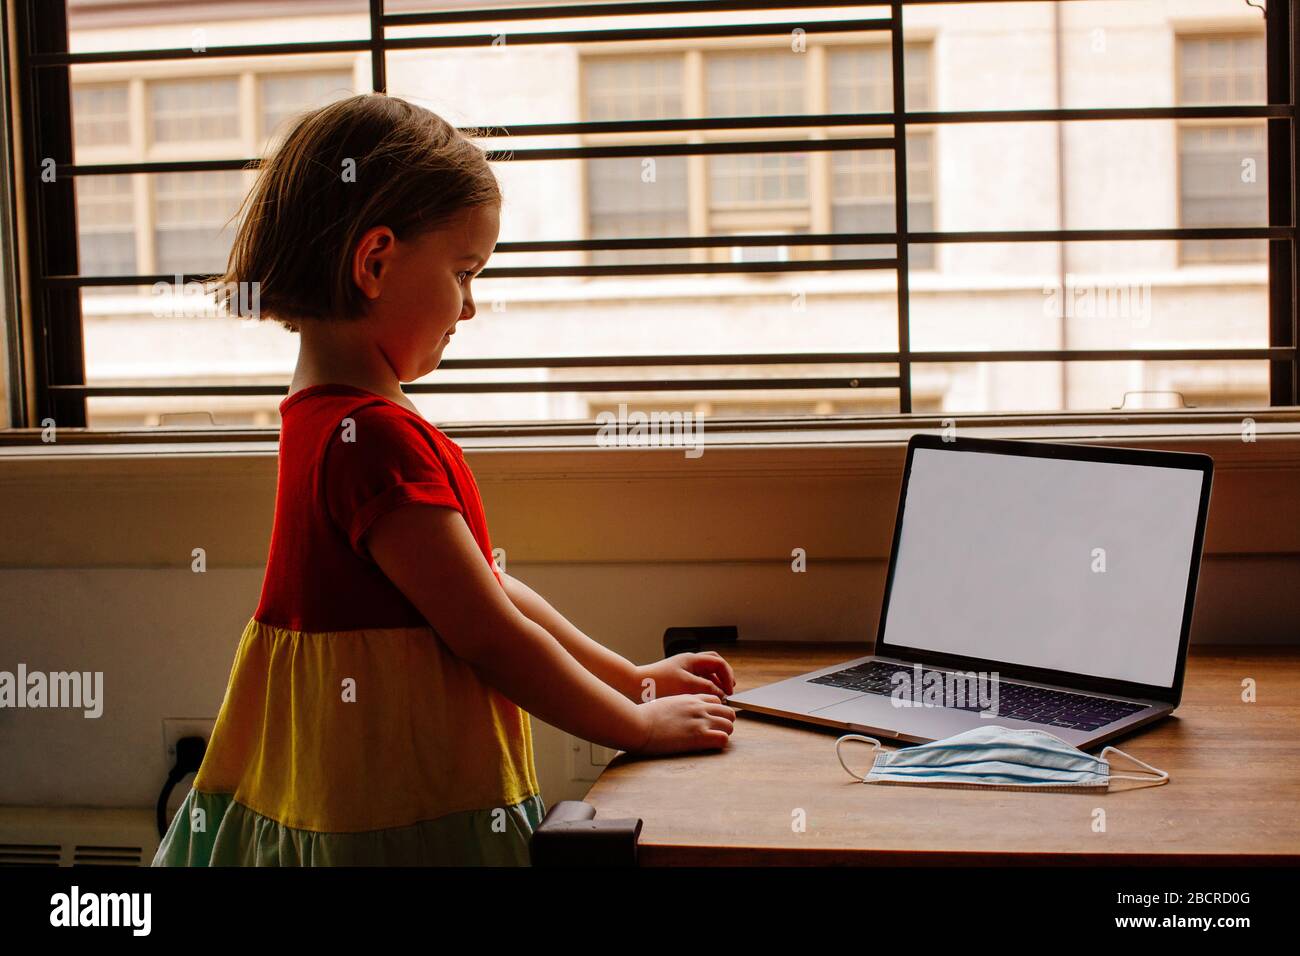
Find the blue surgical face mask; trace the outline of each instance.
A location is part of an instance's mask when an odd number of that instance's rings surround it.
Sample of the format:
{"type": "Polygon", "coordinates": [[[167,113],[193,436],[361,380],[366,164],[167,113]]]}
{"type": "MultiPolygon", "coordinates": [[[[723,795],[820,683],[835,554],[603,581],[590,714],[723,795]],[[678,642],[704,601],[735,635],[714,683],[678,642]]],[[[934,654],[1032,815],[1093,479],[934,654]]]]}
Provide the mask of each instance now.
{"type": "Polygon", "coordinates": [[[1141,780],[1153,785],[1168,783],[1168,774],[1108,745],[1097,758],[1089,755],[1050,733],[1037,730],[1017,730],[995,725],[978,727],[945,739],[886,752],[878,739],[854,734],[842,736],[836,742],[836,752],[846,772],[865,783],[1038,790],[1107,790],[1111,779],[1141,780]],[[844,761],[840,745],[853,740],[873,743],[877,751],[873,764],[865,777],[854,772],[844,761]],[[1112,774],[1106,756],[1111,751],[1149,771],[1149,775],[1112,774]]]}

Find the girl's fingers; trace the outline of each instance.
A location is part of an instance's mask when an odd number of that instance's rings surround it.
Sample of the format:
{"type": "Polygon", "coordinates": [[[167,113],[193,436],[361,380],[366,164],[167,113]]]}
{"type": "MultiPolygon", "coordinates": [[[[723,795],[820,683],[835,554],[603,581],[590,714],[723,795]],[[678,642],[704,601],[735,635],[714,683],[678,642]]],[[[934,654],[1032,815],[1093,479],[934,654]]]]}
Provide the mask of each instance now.
{"type": "Polygon", "coordinates": [[[705,652],[698,656],[710,659],[698,661],[702,668],[715,678],[718,684],[726,689],[728,693],[733,692],[735,687],[734,673],[727,661],[715,652],[705,652]]]}
{"type": "Polygon", "coordinates": [[[720,716],[710,715],[709,719],[709,725],[711,730],[721,730],[729,735],[734,731],[734,722],[720,716]]]}
{"type": "Polygon", "coordinates": [[[695,682],[696,693],[712,694],[721,698],[726,696],[721,686],[716,682],[706,678],[698,677],[695,682]]]}

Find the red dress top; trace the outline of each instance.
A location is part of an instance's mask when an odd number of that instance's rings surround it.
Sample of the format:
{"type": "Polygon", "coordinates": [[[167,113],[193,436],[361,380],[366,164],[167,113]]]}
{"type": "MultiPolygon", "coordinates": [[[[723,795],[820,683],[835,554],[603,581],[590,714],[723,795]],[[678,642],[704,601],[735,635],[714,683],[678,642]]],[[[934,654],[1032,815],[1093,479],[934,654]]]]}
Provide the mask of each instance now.
{"type": "Polygon", "coordinates": [[[264,624],[310,632],[428,625],[420,613],[384,574],[364,548],[363,536],[378,517],[405,504],[420,502],[459,510],[499,582],[479,489],[458,445],[425,419],[398,403],[359,388],[336,383],[305,387],[280,403],[282,425],[275,515],[266,573],[255,618],[264,624]]]}

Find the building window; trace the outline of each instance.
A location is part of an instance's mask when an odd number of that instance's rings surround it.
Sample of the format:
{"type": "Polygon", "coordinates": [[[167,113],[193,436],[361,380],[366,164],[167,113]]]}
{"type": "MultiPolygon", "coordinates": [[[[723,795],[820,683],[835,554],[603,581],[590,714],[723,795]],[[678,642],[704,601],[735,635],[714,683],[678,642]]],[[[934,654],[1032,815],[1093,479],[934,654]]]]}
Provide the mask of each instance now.
{"type": "MultiPolygon", "coordinates": [[[[73,88],[73,118],[78,162],[121,161],[146,161],[174,156],[176,148],[205,149],[207,154],[234,157],[259,154],[269,147],[268,137],[295,115],[353,93],[353,72],[350,67],[306,72],[271,72],[254,75],[258,98],[257,124],[243,124],[240,112],[240,76],[192,77],[76,84],[73,88]],[[130,83],[144,83],[145,94],[133,109],[130,83]],[[148,131],[148,142],[132,142],[132,125],[148,131]]],[[[118,275],[141,272],[213,274],[223,270],[235,227],[231,218],[252,181],[252,173],[230,171],[77,177],[76,184],[81,274],[118,275]],[[137,207],[147,214],[137,218],[137,207]],[[135,205],[138,190],[142,205],[135,205]]],[[[86,293],[96,295],[112,293],[113,287],[87,287],[86,293]]]]}
{"type": "Polygon", "coordinates": [[[75,183],[79,237],[80,272],[84,274],[105,275],[134,274],[137,270],[134,212],[134,192],[133,177],[128,175],[80,176],[75,183]]]}
{"type": "Polygon", "coordinates": [[[806,111],[805,56],[784,52],[767,52],[708,53],[705,58],[706,70],[707,115],[715,117],[734,116],[770,116],[799,114],[806,111]]]}
{"type": "Polygon", "coordinates": [[[79,86],[75,87],[73,93],[74,127],[74,141],[77,148],[94,147],[128,146],[130,141],[128,84],[124,83],[107,83],[79,86]]]}
{"type": "Polygon", "coordinates": [[[779,217],[779,210],[806,210],[808,198],[808,156],[801,153],[774,153],[770,154],[734,154],[709,157],[709,186],[711,221],[717,222],[733,212],[758,213],[766,222],[779,217]]]}
{"type": "MultiPolygon", "coordinates": [[[[892,110],[892,69],[890,49],[882,44],[870,46],[833,49],[828,54],[828,101],[831,113],[854,113],[888,112],[892,110]]],[[[908,110],[927,110],[932,108],[931,85],[931,48],[929,44],[908,44],[905,48],[905,103],[908,110]]]]}
{"type": "MultiPolygon", "coordinates": [[[[832,154],[832,229],[836,232],[893,232],[895,228],[895,193],[893,156],[890,151],[839,151],[832,154]]],[[[916,133],[907,135],[908,203],[908,231],[933,231],[932,160],[930,153],[933,138],[930,133],[916,133]]],[[[887,244],[838,245],[832,249],[833,258],[878,258],[895,256],[897,247],[887,244]]],[[[924,269],[934,267],[934,245],[909,246],[909,266],[924,269]]]]}
{"type": "MultiPolygon", "coordinates": [[[[588,160],[587,173],[587,197],[590,235],[599,238],[620,238],[680,236],[689,234],[687,162],[685,157],[654,157],[652,166],[638,156],[588,160]]],[[[592,253],[592,262],[598,264],[629,264],[651,260],[657,262],[690,262],[690,249],[633,250],[601,250],[592,253]]]]}
{"type": "MultiPolygon", "coordinates": [[[[1180,226],[1189,227],[1266,225],[1267,221],[1267,134],[1263,120],[1183,121],[1178,129],[1179,195],[1180,226]]],[[[1181,105],[1244,105],[1265,103],[1265,42],[1262,34],[1179,38],[1179,92],[1181,105]]],[[[1180,258],[1185,263],[1259,261],[1267,259],[1267,240],[1186,240],[1180,243],[1180,258]]]]}
{"type": "Polygon", "coordinates": [[[683,115],[683,61],[680,55],[655,55],[630,58],[591,58],[584,62],[587,118],[591,121],[608,121],[676,118],[683,115]]]}
{"type": "MultiPolygon", "coordinates": [[[[894,180],[892,151],[857,150],[849,151],[711,154],[694,163],[683,157],[655,157],[653,181],[646,181],[647,158],[589,160],[586,164],[587,231],[591,238],[692,235],[689,203],[695,174],[703,179],[694,186],[708,200],[700,222],[707,235],[806,234],[819,219],[833,232],[894,231],[894,180]],[[820,175],[827,178],[828,209],[813,210],[813,178],[820,175]]],[[[823,85],[828,113],[891,112],[892,78],[889,47],[878,45],[827,48],[823,72],[809,56],[767,51],[705,52],[702,56],[703,89],[693,90],[686,87],[686,54],[588,58],[584,63],[584,116],[589,121],[666,119],[689,115],[689,103],[698,102],[707,116],[800,115],[814,110],[813,89],[823,85]]],[[[923,231],[935,228],[933,132],[920,127],[907,133],[909,229],[923,231]]],[[[907,105],[910,110],[932,109],[930,44],[910,44],[906,49],[907,105]]],[[[809,246],[736,247],[701,253],[722,261],[782,261],[812,255],[809,246]]],[[[596,264],[690,262],[691,250],[632,250],[590,253],[596,264]]],[[[894,245],[832,246],[832,258],[893,257],[894,245]]],[[[910,253],[913,268],[934,268],[934,246],[914,246],[910,253]]],[[[825,130],[827,136],[864,135],[863,131],[842,127],[825,130]]]]}
{"type": "MultiPolygon", "coordinates": [[[[809,153],[728,153],[708,157],[709,234],[732,234],[807,231],[810,223],[809,196],[809,153]]],[[[807,57],[784,52],[748,51],[705,54],[705,100],[709,117],[794,115],[807,112],[807,57]]],[[[758,261],[773,259],[774,247],[734,248],[729,255],[733,260],[758,261]]]]}
{"type": "Polygon", "coordinates": [[[150,81],[149,86],[151,140],[160,143],[186,143],[197,140],[236,140],[240,133],[238,102],[238,78],[229,77],[173,79],[150,81]]]}
{"type": "MultiPolygon", "coordinates": [[[[836,232],[893,232],[895,227],[894,153],[884,150],[855,150],[832,152],[832,229],[836,232]]],[[[874,113],[891,111],[893,99],[890,51],[885,45],[876,46],[831,50],[828,57],[829,109],[836,113],[874,113]]],[[[926,127],[907,131],[908,231],[931,231],[935,228],[934,195],[933,133],[926,127]]],[[[932,110],[930,46],[909,45],[905,51],[905,101],[908,111],[932,110]]],[[[834,246],[833,258],[878,258],[895,256],[895,245],[868,245],[834,246]]],[[[909,248],[909,266],[920,269],[934,269],[935,245],[918,245],[909,248]]]]}
{"type": "Polygon", "coordinates": [[[229,230],[222,229],[244,195],[247,186],[243,172],[236,170],[158,174],[155,181],[155,237],[157,270],[165,274],[182,273],[217,272],[224,266],[233,236],[233,222],[229,230]]]}
{"type": "MultiPolygon", "coordinates": [[[[687,158],[662,156],[595,159],[587,161],[585,186],[589,237],[595,238],[628,238],[685,235],[689,233],[687,158]]],[[[671,119],[683,115],[683,58],[679,55],[655,55],[630,58],[591,58],[584,62],[584,113],[590,121],[671,119]]],[[[690,250],[596,250],[589,254],[592,264],[611,265],[645,262],[690,262],[690,250]]]]}
{"type": "Polygon", "coordinates": [[[270,73],[259,76],[259,87],[261,122],[261,134],[264,140],[285,132],[289,120],[304,112],[353,95],[353,75],[351,71],[334,70],[305,73],[270,73]]]}

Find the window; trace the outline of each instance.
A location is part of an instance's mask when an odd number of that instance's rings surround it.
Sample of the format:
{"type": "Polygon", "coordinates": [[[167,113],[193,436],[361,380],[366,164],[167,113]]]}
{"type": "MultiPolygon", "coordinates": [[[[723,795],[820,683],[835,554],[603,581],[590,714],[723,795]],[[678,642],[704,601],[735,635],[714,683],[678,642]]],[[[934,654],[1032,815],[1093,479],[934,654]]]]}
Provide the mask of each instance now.
{"type": "Polygon", "coordinates": [[[77,147],[127,146],[130,141],[128,97],[128,85],[124,83],[90,84],[75,87],[73,93],[74,102],[73,109],[75,121],[74,137],[77,147]]]}
{"type": "MultiPolygon", "coordinates": [[[[689,231],[687,165],[685,157],[656,157],[650,166],[638,157],[598,159],[590,160],[587,167],[587,197],[590,235],[597,238],[625,238],[686,235],[689,231]]],[[[592,261],[601,264],[633,263],[647,260],[650,250],[600,250],[592,253],[592,261]]],[[[653,260],[660,262],[689,262],[689,250],[653,250],[653,260]]]]}
{"type": "MultiPolygon", "coordinates": [[[[892,154],[881,151],[853,151],[834,152],[832,190],[833,232],[893,232],[895,226],[894,167],[892,154]]],[[[913,231],[934,230],[931,162],[932,134],[918,133],[907,136],[908,228],[913,231]]],[[[894,245],[840,245],[833,247],[832,255],[838,258],[868,258],[894,256],[894,245]]],[[[934,268],[934,245],[915,246],[910,253],[910,264],[915,268],[934,268]]]]}
{"type": "MultiPolygon", "coordinates": [[[[259,94],[259,112],[252,138],[240,111],[242,74],[145,80],[141,84],[144,113],[132,114],[130,81],[77,83],[73,87],[74,134],[78,161],[145,161],[174,157],[177,153],[235,158],[260,153],[275,130],[295,114],[352,93],[352,69],[251,73],[259,94]],[[132,126],[148,131],[142,142],[133,142],[132,126]]],[[[90,275],[216,273],[223,269],[233,234],[233,223],[228,222],[251,182],[251,174],[240,171],[203,171],[78,177],[76,184],[81,272],[90,275]]],[[[100,298],[114,294],[113,287],[91,287],[86,291],[100,298]]]]}
{"type": "Polygon", "coordinates": [[[772,116],[797,114],[805,111],[806,59],[788,56],[785,52],[745,52],[741,53],[708,53],[705,58],[706,70],[707,112],[711,116],[772,116]]]}
{"type": "MultiPolygon", "coordinates": [[[[589,160],[586,165],[586,196],[589,236],[615,239],[689,234],[687,161],[685,157],[654,157],[648,163],[639,156],[589,160]]],[[[592,58],[583,63],[585,78],[585,111],[591,121],[671,119],[683,115],[683,58],[679,56],[648,55],[629,58],[592,58]]],[[[689,250],[660,250],[600,250],[590,253],[592,263],[605,265],[641,262],[688,262],[689,250]]]]}
{"type": "MultiPolygon", "coordinates": [[[[244,158],[261,154],[295,114],[354,92],[351,58],[337,59],[338,67],[256,70],[237,63],[230,72],[213,75],[80,80],[73,72],[72,103],[76,162],[86,164],[244,158]]],[[[232,217],[252,182],[253,173],[237,169],[78,176],[75,180],[80,273],[87,276],[217,274],[224,268],[236,225],[232,217]]],[[[229,354],[229,338],[204,338],[221,332],[219,325],[181,318],[159,325],[148,288],[102,285],[82,288],[83,326],[88,334],[85,359],[88,383],[102,385],[163,374],[220,382],[241,366],[229,354]],[[154,371],[132,374],[123,354],[146,353],[156,347],[174,372],[154,371]],[[211,357],[203,362],[186,356],[183,341],[211,357]]],[[[145,424],[275,424],[276,397],[251,397],[166,403],[135,397],[89,400],[92,426],[115,427],[145,424]]],[[[100,70],[128,73],[114,63],[100,70]]]]}
{"type": "Polygon", "coordinates": [[[80,230],[81,268],[88,274],[114,275],[135,273],[137,264],[135,234],[134,191],[132,177],[125,174],[84,178],[76,183],[78,221],[80,230]]]}
{"type": "MultiPolygon", "coordinates": [[[[28,157],[55,156],[61,174],[51,187],[25,191],[26,235],[45,243],[29,300],[36,381],[14,389],[24,422],[51,413],[61,424],[144,424],[207,411],[218,424],[274,420],[299,340],[275,325],[150,314],[149,284],[178,270],[209,275],[221,269],[252,172],[238,168],[275,141],[298,112],[358,89],[387,89],[483,135],[507,201],[497,251],[475,286],[481,321],[471,324],[436,374],[409,387],[424,414],[440,423],[590,421],[598,408],[696,408],[713,415],[834,414],[872,409],[992,414],[1112,409],[1127,391],[1184,387],[1234,406],[1296,400],[1297,350],[1286,318],[1295,307],[1290,278],[1262,253],[1294,254],[1295,225],[1265,220],[1270,209],[1290,208],[1294,170],[1266,169],[1293,161],[1294,108],[1261,103],[1285,66],[1262,52],[1289,49],[1277,23],[1237,0],[1197,0],[1195,18],[1168,1],[904,3],[897,23],[888,7],[709,10],[633,2],[610,16],[515,4],[509,43],[488,45],[492,11],[472,5],[425,13],[419,3],[376,4],[382,35],[372,37],[366,3],[322,17],[317,3],[212,5],[237,56],[190,50],[199,13],[188,5],[106,0],[68,3],[70,54],[26,50],[17,71],[28,157]],[[906,197],[897,199],[895,120],[905,127],[906,197]],[[896,201],[907,201],[906,263],[895,258],[896,201]],[[137,286],[95,284],[94,275],[139,275],[137,286]],[[80,234],[59,233],[75,201],[80,234]],[[75,148],[59,141],[70,105],[75,148]],[[898,73],[908,115],[893,116],[898,73]],[[669,238],[672,248],[637,247],[646,237],[669,238]],[[879,234],[881,241],[834,242],[857,233],[879,234]]],[[[62,4],[15,0],[37,28],[62,4]]]]}
{"type": "Polygon", "coordinates": [[[630,58],[592,58],[585,63],[588,118],[594,121],[669,119],[683,115],[683,62],[681,56],[643,55],[630,58]]]}
{"type": "MultiPolygon", "coordinates": [[[[80,239],[81,271],[91,274],[128,274],[136,271],[137,259],[135,232],[134,178],[123,174],[99,177],[85,177],[74,183],[80,239]]],[[[73,88],[74,146],[82,154],[101,152],[108,155],[132,149],[128,83],[84,84],[73,88]]],[[[87,291],[93,295],[102,295],[109,291],[102,288],[87,291]]]]}
{"type": "MultiPolygon", "coordinates": [[[[830,183],[828,216],[831,232],[895,231],[893,153],[886,150],[841,150],[815,153],[757,152],[711,155],[704,158],[701,192],[709,198],[703,231],[710,235],[749,235],[807,233],[813,228],[812,177],[825,175],[830,183]]],[[[705,52],[702,57],[704,115],[715,117],[801,115],[813,111],[812,84],[823,86],[829,112],[849,114],[892,111],[892,86],[889,47],[877,44],[870,46],[828,46],[823,69],[814,65],[813,58],[763,50],[705,52]]],[[[660,157],[653,180],[645,177],[641,159],[594,159],[587,162],[588,233],[593,238],[689,235],[690,164],[683,158],[660,157]]],[[[591,121],[671,119],[688,115],[689,92],[683,88],[687,54],[595,57],[584,61],[586,112],[591,121]]],[[[934,229],[933,133],[927,128],[908,133],[909,228],[919,231],[934,229]]],[[[931,110],[931,45],[911,44],[906,47],[906,97],[910,110],[931,110]]],[[[720,251],[719,260],[738,262],[786,261],[807,257],[807,247],[739,246],[720,251]]],[[[592,263],[681,262],[690,258],[687,250],[593,251],[592,263]]],[[[893,257],[894,245],[838,245],[829,247],[833,259],[893,257]]],[[[934,268],[934,246],[914,247],[911,268],[934,268]]],[[[835,128],[828,135],[846,136],[845,128],[835,128]]],[[[876,128],[866,134],[887,135],[876,128]]]]}
{"type": "Polygon", "coordinates": [[[244,174],[239,171],[165,173],[158,177],[155,188],[155,236],[157,269],[166,274],[220,271],[233,237],[233,231],[222,232],[222,227],[243,196],[246,186],[244,174]]]}
{"type": "Polygon", "coordinates": [[[317,108],[334,101],[354,94],[352,72],[335,70],[304,73],[287,73],[265,74],[258,78],[260,94],[261,130],[263,138],[269,138],[281,132],[290,119],[309,109],[317,108]]]}
{"type": "MultiPolygon", "coordinates": [[[[1256,225],[1267,223],[1267,131],[1264,121],[1184,121],[1178,132],[1180,219],[1182,226],[1233,226],[1256,225]]],[[[1228,36],[1184,36],[1179,38],[1179,95],[1183,105],[1229,105],[1265,103],[1264,35],[1260,34],[1228,36]]],[[[1180,253],[1184,262],[1264,261],[1267,256],[1267,240],[1196,239],[1183,241],[1180,253]]]]}
{"type": "MultiPolygon", "coordinates": [[[[832,152],[832,227],[835,232],[893,232],[895,224],[895,192],[893,152],[860,150],[832,152]]],[[[882,46],[830,50],[828,66],[830,111],[836,113],[872,113],[892,111],[892,80],[889,50],[882,46]]],[[[907,133],[908,230],[929,231],[934,229],[933,131],[919,128],[907,133]]],[[[911,45],[906,48],[905,103],[909,111],[932,110],[930,46],[911,45]]],[[[832,255],[838,258],[869,258],[894,256],[893,245],[833,246],[832,255]]],[[[910,266],[919,269],[935,268],[934,245],[921,245],[910,249],[910,266]]]]}
{"type": "Polygon", "coordinates": [[[792,219],[806,220],[808,196],[808,155],[800,153],[746,154],[709,157],[710,222],[717,228],[751,221],[761,224],[792,219]]]}
{"type": "Polygon", "coordinates": [[[238,81],[236,77],[219,77],[153,81],[149,83],[152,141],[159,143],[182,143],[197,140],[231,140],[239,137],[238,81]]]}

